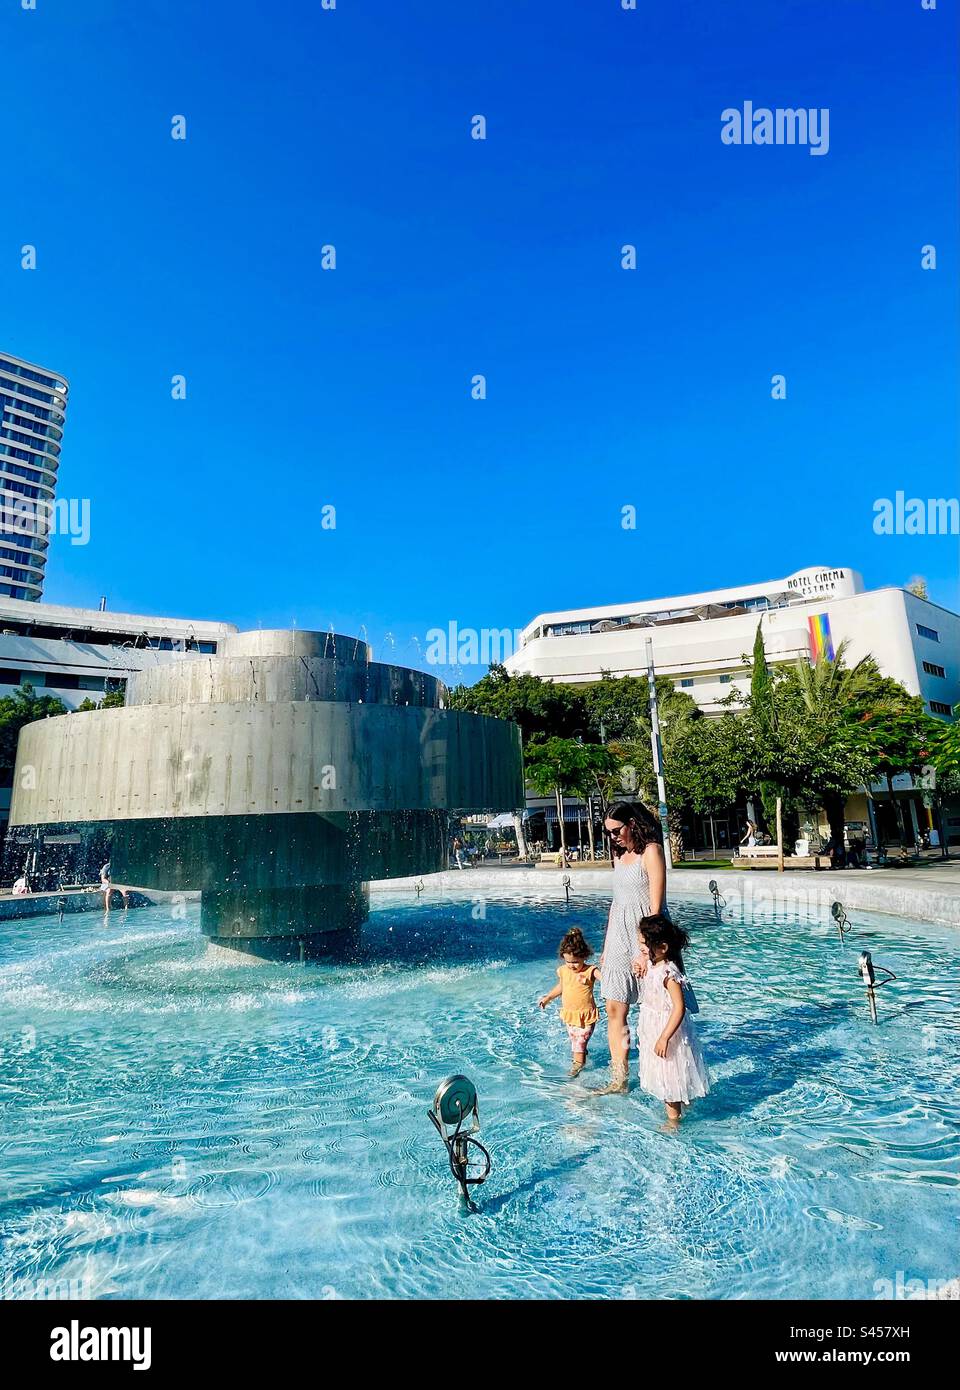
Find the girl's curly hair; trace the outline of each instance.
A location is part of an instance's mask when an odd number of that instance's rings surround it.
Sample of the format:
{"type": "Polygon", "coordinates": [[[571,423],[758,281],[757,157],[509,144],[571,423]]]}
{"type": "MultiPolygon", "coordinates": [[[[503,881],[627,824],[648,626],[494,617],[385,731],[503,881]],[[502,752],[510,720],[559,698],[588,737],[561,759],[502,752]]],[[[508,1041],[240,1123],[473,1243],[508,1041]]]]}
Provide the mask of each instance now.
{"type": "Polygon", "coordinates": [[[659,948],[666,947],[666,959],[672,962],[684,973],[682,950],[689,946],[690,940],[688,933],[664,914],[660,913],[641,918],[638,929],[651,955],[659,948]]]}
{"type": "Polygon", "coordinates": [[[587,942],[580,928],[574,928],[567,932],[560,944],[559,953],[561,957],[567,954],[574,956],[577,960],[586,960],[593,954],[593,950],[587,942]]]}

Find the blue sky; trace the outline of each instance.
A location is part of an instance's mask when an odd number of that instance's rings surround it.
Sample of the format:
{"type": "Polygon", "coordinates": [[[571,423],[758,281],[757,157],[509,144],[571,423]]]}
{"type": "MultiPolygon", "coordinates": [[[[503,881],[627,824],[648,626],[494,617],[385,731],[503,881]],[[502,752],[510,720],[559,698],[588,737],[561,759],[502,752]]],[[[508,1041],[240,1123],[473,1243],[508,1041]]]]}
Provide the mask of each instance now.
{"type": "Polygon", "coordinates": [[[851,565],[874,587],[925,575],[934,601],[958,608],[958,537],[876,537],[871,526],[877,497],[957,495],[956,21],[953,3],[924,12],[919,0],[733,0],[725,4],[587,2],[409,3],[233,0],[38,0],[35,13],[3,0],[0,19],[7,161],[0,215],[0,346],[68,374],[72,387],[59,490],[92,500],[91,544],[53,543],[47,600],[233,620],[242,626],[365,627],[378,653],[412,665],[429,627],[519,628],[542,610],[666,595],[779,576],[810,565],[851,565]],[[830,108],[830,150],[723,145],[720,112],[750,99],[757,106],[830,108]],[[938,270],[920,270],[920,247],[937,245],[938,270]],[[20,269],[21,245],[37,245],[38,270],[20,269]],[[637,245],[638,270],[620,269],[622,244],[637,245]],[[336,245],[337,270],[320,270],[321,246],[336,245]],[[786,374],[787,400],[771,400],[772,374],[786,374]],[[187,376],[187,400],[170,399],[173,374],[187,376]],[[621,529],[622,505],[638,507],[637,530],[621,529]],[[473,374],[486,375],[487,400],[470,399],[473,374]],[[323,505],[337,506],[337,530],[320,529],[323,505]],[[487,140],[469,138],[473,115],[487,117],[487,140]],[[186,116],[187,140],[170,139],[173,116],[186,116]]]}

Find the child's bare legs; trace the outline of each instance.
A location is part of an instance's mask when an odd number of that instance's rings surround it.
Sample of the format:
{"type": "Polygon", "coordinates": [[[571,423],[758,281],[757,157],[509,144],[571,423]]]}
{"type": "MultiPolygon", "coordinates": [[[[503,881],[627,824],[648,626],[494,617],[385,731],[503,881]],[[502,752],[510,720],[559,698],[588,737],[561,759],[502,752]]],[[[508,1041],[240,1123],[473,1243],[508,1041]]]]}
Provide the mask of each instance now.
{"type": "Polygon", "coordinates": [[[574,1077],[578,1075],[585,1065],[587,1053],[587,1045],[593,1033],[595,1025],[590,1025],[586,1027],[577,1027],[568,1024],[567,1029],[571,1044],[572,1054],[572,1065],[570,1076],[574,1077]]]}
{"type": "Polygon", "coordinates": [[[682,1104],[679,1102],[665,1101],[667,1120],[667,1126],[672,1127],[679,1123],[682,1117],[682,1104]]]}

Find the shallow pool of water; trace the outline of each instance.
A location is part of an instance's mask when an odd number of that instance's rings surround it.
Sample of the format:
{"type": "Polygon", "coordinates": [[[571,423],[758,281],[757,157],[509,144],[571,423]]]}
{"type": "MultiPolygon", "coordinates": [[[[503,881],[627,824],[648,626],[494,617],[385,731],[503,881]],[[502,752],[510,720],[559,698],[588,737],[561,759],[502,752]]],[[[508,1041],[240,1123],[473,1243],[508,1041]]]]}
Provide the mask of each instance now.
{"type": "Polygon", "coordinates": [[[662,1106],[634,1088],[626,1098],[591,1095],[607,1076],[602,1022],[581,1079],[568,1081],[569,1047],[555,1009],[542,1015],[535,1000],[553,984],[560,935],[577,924],[600,950],[605,900],[581,895],[570,906],[529,898],[452,901],[375,893],[360,960],[300,966],[237,962],[207,951],[193,907],[182,920],[165,908],[0,922],[0,1295],[30,1298],[54,1290],[104,1298],[603,1297],[875,1299],[878,1280],[945,1279],[957,1275],[960,937],[954,930],[852,913],[858,932],[843,944],[828,925],[718,923],[711,908],[686,901],[673,907],[694,938],[686,963],[702,1005],[698,1022],[715,1087],[672,1134],[661,1129],[662,1106]],[[478,1193],[479,1213],[464,1215],[426,1110],[440,1079],[463,1070],[475,1081],[494,1172],[478,1193]],[[899,977],[880,991],[880,1027],[871,1025],[855,963],[862,948],[899,977]]]}

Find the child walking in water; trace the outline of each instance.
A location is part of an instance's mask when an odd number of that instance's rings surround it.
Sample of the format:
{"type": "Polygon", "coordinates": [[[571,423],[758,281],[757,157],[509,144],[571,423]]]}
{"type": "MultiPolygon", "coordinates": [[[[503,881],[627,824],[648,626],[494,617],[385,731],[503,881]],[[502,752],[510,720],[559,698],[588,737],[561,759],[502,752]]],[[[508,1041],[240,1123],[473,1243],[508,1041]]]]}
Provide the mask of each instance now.
{"type": "Polygon", "coordinates": [[[557,970],[558,982],[551,992],[539,998],[539,1008],[544,1009],[553,999],[562,998],[560,1016],[566,1026],[572,1049],[573,1063],[569,1076],[577,1077],[585,1065],[588,1044],[600,1015],[594,999],[594,985],[599,976],[597,968],[587,963],[593,952],[579,929],[571,929],[561,941],[559,951],[563,963],[557,970]]]}
{"type": "Polygon", "coordinates": [[[640,1084],[643,1090],[665,1102],[668,1124],[674,1127],[682,1117],[682,1105],[707,1094],[710,1088],[709,1075],[688,1010],[688,1000],[695,1001],[683,968],[682,949],[689,945],[689,937],[685,931],[663,914],[642,917],[638,927],[651,961],[645,976],[640,1011],[638,1044],[640,1084]]]}

